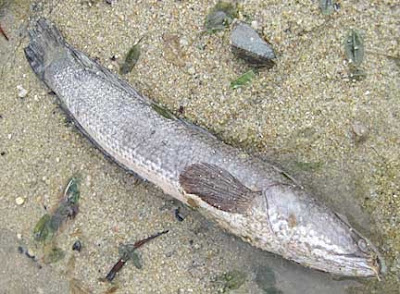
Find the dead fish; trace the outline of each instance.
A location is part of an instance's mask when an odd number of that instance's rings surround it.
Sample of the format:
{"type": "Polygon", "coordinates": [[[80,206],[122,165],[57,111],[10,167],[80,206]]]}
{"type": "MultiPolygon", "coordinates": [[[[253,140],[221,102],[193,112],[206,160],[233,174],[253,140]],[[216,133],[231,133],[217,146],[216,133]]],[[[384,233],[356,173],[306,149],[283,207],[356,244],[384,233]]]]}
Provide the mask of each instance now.
{"type": "Polygon", "coordinates": [[[29,32],[30,42],[25,49],[25,55],[34,72],[59,98],[65,111],[73,118],[77,126],[97,147],[123,167],[150,181],[185,204],[195,208],[230,232],[257,247],[280,255],[305,266],[340,275],[365,277],[379,275],[385,272],[383,259],[373,244],[350,226],[348,222],[314,198],[277,168],[222,142],[208,132],[172,116],[160,115],[154,102],[143,96],[121,79],[66,42],[55,26],[42,17],[29,32]]]}

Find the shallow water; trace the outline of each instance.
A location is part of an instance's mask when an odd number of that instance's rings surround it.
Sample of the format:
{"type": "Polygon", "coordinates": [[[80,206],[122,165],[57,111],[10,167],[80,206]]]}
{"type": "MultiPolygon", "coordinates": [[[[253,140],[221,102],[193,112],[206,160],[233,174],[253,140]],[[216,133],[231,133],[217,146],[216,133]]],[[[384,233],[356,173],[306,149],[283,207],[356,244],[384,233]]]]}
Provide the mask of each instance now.
{"type": "Polygon", "coordinates": [[[358,1],[354,3],[341,3],[341,8],[331,16],[322,16],[315,1],[240,1],[242,18],[255,22],[276,50],[278,58],[275,68],[260,72],[250,85],[238,90],[229,89],[230,81],[248,70],[245,63],[234,58],[229,48],[229,30],[213,35],[201,34],[206,13],[216,3],[212,1],[139,1],[118,0],[111,6],[102,1],[53,1],[43,2],[13,1],[2,10],[0,22],[11,40],[0,37],[0,164],[2,171],[0,178],[0,260],[4,262],[0,272],[0,293],[68,293],[77,279],[86,292],[103,293],[112,286],[99,281],[118,259],[118,244],[135,241],[168,228],[170,232],[140,249],[144,267],[140,271],[128,263],[114,281],[119,293],[219,293],[223,287],[217,277],[235,269],[247,273],[246,283],[232,293],[267,293],[273,289],[289,293],[398,293],[400,269],[400,236],[398,232],[400,212],[399,164],[400,94],[399,55],[400,6],[393,1],[358,1]],[[181,223],[173,215],[179,205],[151,184],[139,182],[105,158],[77,132],[57,106],[56,99],[33,74],[23,55],[29,18],[42,14],[55,22],[69,42],[116,73],[128,49],[143,36],[142,54],[134,70],[124,77],[139,91],[176,113],[183,106],[183,116],[215,133],[223,140],[254,153],[283,167],[330,206],[347,217],[354,226],[375,242],[386,258],[389,273],[384,281],[338,279],[327,274],[307,269],[276,256],[256,249],[214,226],[196,212],[181,208],[186,217],[181,223]],[[33,241],[33,228],[42,215],[55,207],[69,178],[76,173],[82,176],[80,210],[75,220],[69,222],[57,237],[57,246],[66,251],[65,259],[50,265],[43,265],[43,247],[33,241]],[[366,51],[362,67],[366,74],[365,80],[350,82],[342,41],[351,28],[357,28],[364,37],[366,51]],[[40,258],[37,262],[18,252],[18,245],[40,258]],[[361,123],[367,130],[367,136],[359,137],[353,131],[361,123]],[[84,244],[81,253],[71,251],[72,244],[79,239],[84,244]],[[167,40],[178,39],[179,49],[171,52],[167,40]],[[18,85],[29,91],[25,97],[18,98],[18,85]],[[22,205],[15,204],[18,197],[25,199],[22,205]]]}

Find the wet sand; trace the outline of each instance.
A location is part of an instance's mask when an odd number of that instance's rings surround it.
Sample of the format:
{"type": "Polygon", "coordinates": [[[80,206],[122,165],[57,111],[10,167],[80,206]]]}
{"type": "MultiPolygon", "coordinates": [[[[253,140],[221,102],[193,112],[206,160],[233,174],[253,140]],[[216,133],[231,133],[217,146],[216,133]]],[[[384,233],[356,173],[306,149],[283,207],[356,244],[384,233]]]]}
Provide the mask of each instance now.
{"type": "Polygon", "coordinates": [[[249,69],[247,65],[233,56],[229,46],[229,30],[212,35],[202,33],[205,16],[215,1],[138,1],[118,0],[111,6],[102,1],[65,0],[34,3],[15,1],[2,11],[0,21],[10,40],[0,37],[0,164],[2,171],[0,178],[0,259],[3,263],[0,273],[0,293],[72,293],[71,286],[77,279],[87,293],[103,293],[112,286],[99,281],[118,259],[118,243],[133,242],[167,228],[170,232],[139,249],[144,265],[140,271],[128,263],[115,279],[118,293],[221,293],[221,282],[214,281],[225,272],[239,270],[247,273],[246,283],[232,293],[265,293],[254,280],[261,267],[271,269],[275,274],[274,289],[287,293],[395,293],[400,286],[400,203],[399,172],[400,86],[399,61],[391,57],[399,56],[400,6],[393,1],[359,1],[354,4],[342,3],[339,11],[330,16],[322,16],[317,4],[309,1],[240,1],[241,19],[254,23],[274,47],[278,57],[275,67],[260,72],[250,85],[237,90],[230,89],[230,82],[249,69]],[[67,122],[54,97],[34,75],[24,57],[23,48],[27,43],[26,30],[30,17],[43,15],[54,21],[69,42],[116,73],[126,52],[143,36],[141,57],[133,71],[124,78],[140,92],[181,116],[208,129],[223,140],[276,163],[292,174],[323,201],[348,218],[352,224],[375,243],[386,258],[389,273],[384,281],[336,279],[330,275],[307,269],[255,248],[224,232],[194,211],[180,208],[187,217],[180,223],[175,217],[174,210],[181,206],[149,183],[139,183],[130,175],[108,160],[67,122]],[[42,215],[55,207],[69,178],[77,172],[82,177],[80,211],[75,220],[69,221],[57,237],[57,246],[66,251],[65,259],[47,266],[41,260],[42,246],[33,241],[33,228],[42,215]],[[355,82],[349,80],[343,41],[350,28],[358,29],[364,37],[366,52],[361,68],[367,73],[365,79],[355,82]],[[37,262],[18,252],[19,245],[39,257],[37,262]],[[79,239],[84,246],[81,252],[72,251],[72,244],[79,239]],[[26,97],[18,98],[19,85],[28,91],[26,97]],[[170,42],[172,38],[179,46],[170,51],[170,42]],[[18,197],[25,199],[22,205],[15,204],[18,197]],[[360,124],[367,134],[360,136],[360,124]]]}

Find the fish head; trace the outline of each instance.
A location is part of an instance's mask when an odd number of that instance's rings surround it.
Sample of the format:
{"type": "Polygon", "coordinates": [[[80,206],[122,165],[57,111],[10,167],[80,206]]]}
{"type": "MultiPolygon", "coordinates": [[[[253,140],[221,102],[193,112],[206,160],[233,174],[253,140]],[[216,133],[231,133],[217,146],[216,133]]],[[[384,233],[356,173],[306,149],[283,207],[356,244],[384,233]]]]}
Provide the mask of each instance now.
{"type": "Polygon", "coordinates": [[[385,272],[385,267],[383,259],[372,243],[353,228],[349,224],[345,219],[317,201],[300,188],[287,185],[279,184],[273,185],[263,191],[265,206],[268,215],[267,222],[277,243],[278,253],[287,258],[313,268],[343,276],[356,276],[360,277],[379,276],[385,272]]]}

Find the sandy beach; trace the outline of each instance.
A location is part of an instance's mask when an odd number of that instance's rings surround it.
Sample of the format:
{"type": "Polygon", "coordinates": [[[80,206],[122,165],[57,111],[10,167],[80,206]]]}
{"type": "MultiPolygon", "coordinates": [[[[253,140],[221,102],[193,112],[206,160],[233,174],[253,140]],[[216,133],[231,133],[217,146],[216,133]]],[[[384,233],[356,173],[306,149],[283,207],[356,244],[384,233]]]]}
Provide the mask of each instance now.
{"type": "Polygon", "coordinates": [[[116,0],[109,4],[102,0],[69,0],[29,1],[0,1],[0,25],[10,40],[0,35],[0,261],[0,293],[156,293],[169,294],[204,293],[316,293],[397,293],[400,286],[400,23],[400,5],[395,0],[342,2],[330,16],[322,14],[317,1],[239,1],[239,19],[251,24],[274,48],[277,57],[274,68],[260,70],[250,84],[233,90],[229,83],[251,68],[232,54],[229,39],[231,27],[214,34],[204,33],[204,19],[217,1],[140,1],[116,0]],[[375,243],[387,262],[387,273],[384,279],[347,279],[308,269],[277,256],[257,249],[222,230],[199,214],[175,201],[150,183],[139,181],[106,158],[80,134],[58,106],[56,97],[35,77],[22,50],[28,44],[27,27],[40,15],[54,22],[70,44],[94,58],[117,74],[126,54],[141,37],[141,55],[133,71],[122,77],[137,90],[178,116],[205,128],[226,142],[280,166],[334,210],[346,216],[352,225],[375,243]],[[67,222],[56,236],[56,244],[66,255],[58,262],[47,264],[43,262],[44,246],[33,239],[33,231],[40,218],[58,205],[69,178],[77,173],[81,179],[79,209],[76,218],[67,222]],[[119,243],[131,243],[167,229],[168,233],[150,242],[138,250],[144,268],[138,269],[128,262],[111,283],[101,281],[119,257],[119,243]],[[365,53],[360,67],[366,75],[354,81],[349,75],[349,66],[344,47],[345,39],[352,29],[357,30],[364,39],[365,53]],[[239,272],[245,277],[240,285],[230,287],[226,273],[239,272]],[[83,244],[81,252],[71,249],[77,239],[83,244]],[[176,217],[178,207],[183,220],[176,217]]]}

